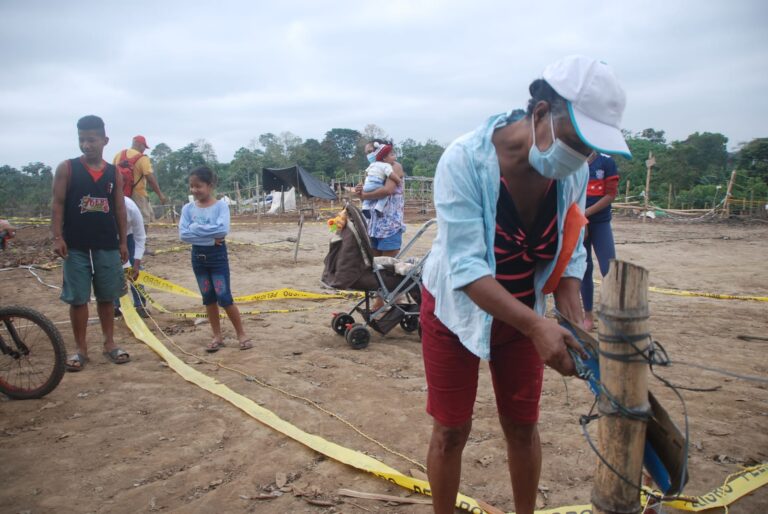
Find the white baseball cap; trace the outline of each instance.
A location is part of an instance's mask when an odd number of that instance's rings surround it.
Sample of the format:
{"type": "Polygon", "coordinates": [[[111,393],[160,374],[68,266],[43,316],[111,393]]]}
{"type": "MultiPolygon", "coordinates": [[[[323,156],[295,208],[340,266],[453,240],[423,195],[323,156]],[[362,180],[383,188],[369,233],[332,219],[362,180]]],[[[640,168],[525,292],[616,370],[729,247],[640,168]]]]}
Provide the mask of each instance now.
{"type": "Polygon", "coordinates": [[[628,158],[632,157],[620,128],[621,120],[626,103],[626,95],[610,67],[605,63],[592,58],[579,55],[572,55],[559,60],[547,66],[543,72],[543,78],[556,92],[566,100],[573,126],[582,141],[597,151],[609,154],[619,154],[628,158]]]}

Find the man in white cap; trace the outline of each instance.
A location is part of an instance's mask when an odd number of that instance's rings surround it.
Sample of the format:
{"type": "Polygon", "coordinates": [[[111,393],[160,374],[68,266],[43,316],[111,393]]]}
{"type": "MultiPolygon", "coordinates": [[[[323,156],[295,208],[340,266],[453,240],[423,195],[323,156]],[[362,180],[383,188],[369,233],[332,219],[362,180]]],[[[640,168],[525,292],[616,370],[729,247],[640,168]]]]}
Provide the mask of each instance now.
{"type": "Polygon", "coordinates": [[[580,282],[586,267],[583,238],[585,195],[588,177],[587,158],[594,151],[630,156],[620,128],[626,96],[610,68],[598,60],[572,55],[545,67],[543,77],[532,82],[527,110],[518,110],[490,117],[482,126],[449,144],[438,164],[434,182],[434,196],[439,230],[423,271],[424,288],[421,307],[422,348],[428,387],[427,411],[434,419],[427,463],[435,513],[453,513],[460,479],[461,455],[470,434],[480,360],[489,360],[499,416],[505,437],[516,512],[522,514],[534,512],[541,464],[541,450],[537,426],[544,364],[567,376],[576,372],[569,351],[584,353],[569,332],[545,316],[545,295],[553,292],[557,309],[574,322],[581,323],[580,282]]]}

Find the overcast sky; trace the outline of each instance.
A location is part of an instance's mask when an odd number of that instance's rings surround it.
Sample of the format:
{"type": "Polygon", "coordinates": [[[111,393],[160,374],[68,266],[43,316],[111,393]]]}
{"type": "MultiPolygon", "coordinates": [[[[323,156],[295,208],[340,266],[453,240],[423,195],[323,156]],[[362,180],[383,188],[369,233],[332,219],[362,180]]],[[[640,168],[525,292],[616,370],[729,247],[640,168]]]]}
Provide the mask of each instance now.
{"type": "Polygon", "coordinates": [[[306,0],[205,2],[202,8],[189,1],[71,1],[0,0],[0,163],[18,167],[35,160],[51,165],[78,154],[75,123],[85,113],[103,116],[111,140],[104,153],[107,158],[129,144],[132,135],[145,135],[151,147],[162,141],[175,150],[202,137],[212,144],[220,160],[228,163],[235,151],[264,133],[289,131],[303,139],[321,139],[330,128],[362,129],[373,122],[397,141],[434,139],[444,144],[477,126],[488,115],[526,105],[528,84],[552,61],[569,54],[588,54],[610,63],[627,91],[628,103],[622,125],[633,132],[649,127],[666,131],[669,140],[683,139],[695,131],[721,132],[729,138],[729,149],[757,137],[768,137],[768,2],[761,0],[657,1],[519,1],[515,0],[363,1],[306,0]]]}

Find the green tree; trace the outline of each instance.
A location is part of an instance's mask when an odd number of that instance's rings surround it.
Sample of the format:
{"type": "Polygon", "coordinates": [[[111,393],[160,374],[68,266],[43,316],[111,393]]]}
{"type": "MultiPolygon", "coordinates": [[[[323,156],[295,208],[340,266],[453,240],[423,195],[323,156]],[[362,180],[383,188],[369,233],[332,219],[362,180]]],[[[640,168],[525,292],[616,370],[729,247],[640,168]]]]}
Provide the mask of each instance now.
{"type": "Polygon", "coordinates": [[[52,181],[52,171],[51,167],[40,162],[34,162],[23,166],[21,170],[6,165],[0,167],[0,212],[5,216],[16,215],[26,216],[31,215],[44,215],[50,213],[50,208],[52,181]]]}
{"type": "Polygon", "coordinates": [[[735,160],[735,165],[739,170],[743,170],[751,177],[758,178],[768,184],[768,138],[756,138],[741,147],[737,153],[735,160]]]}
{"type": "Polygon", "coordinates": [[[279,168],[288,166],[290,162],[286,153],[284,143],[279,137],[272,133],[266,133],[259,136],[258,141],[264,155],[264,167],[279,168]]]}
{"type": "Polygon", "coordinates": [[[161,190],[170,198],[179,201],[179,200],[186,201],[188,193],[188,174],[195,167],[208,164],[204,155],[193,142],[178,150],[171,152],[160,159],[153,163],[154,167],[161,190]]]}
{"type": "Polygon", "coordinates": [[[400,146],[401,150],[400,161],[406,174],[417,176],[434,176],[437,164],[445,148],[439,144],[434,140],[430,139],[423,143],[418,143],[412,139],[405,139],[400,146]]]}
{"type": "Polygon", "coordinates": [[[260,150],[252,150],[242,147],[235,152],[233,160],[230,163],[228,176],[225,182],[228,189],[235,189],[233,184],[236,180],[241,188],[255,187],[256,183],[261,181],[260,176],[264,161],[264,153],[260,150]]]}
{"type": "Polygon", "coordinates": [[[683,141],[676,141],[672,143],[663,165],[666,181],[679,191],[689,190],[697,185],[708,184],[722,184],[728,181],[728,174],[726,167],[728,156],[726,147],[727,139],[724,135],[717,133],[700,133],[696,132],[683,141]]]}
{"type": "Polygon", "coordinates": [[[326,132],[324,140],[330,141],[335,147],[336,153],[341,160],[349,160],[354,158],[357,150],[357,146],[360,139],[361,135],[358,131],[352,129],[338,128],[334,128],[327,132],[326,132]]]}

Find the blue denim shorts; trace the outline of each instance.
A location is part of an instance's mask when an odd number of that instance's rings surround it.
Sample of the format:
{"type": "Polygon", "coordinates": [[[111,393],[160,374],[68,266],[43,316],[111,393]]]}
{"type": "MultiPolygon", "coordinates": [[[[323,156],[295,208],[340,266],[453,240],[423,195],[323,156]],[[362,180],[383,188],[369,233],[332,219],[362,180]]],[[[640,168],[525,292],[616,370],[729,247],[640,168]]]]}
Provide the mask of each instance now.
{"type": "Polygon", "coordinates": [[[193,271],[196,277],[204,305],[218,303],[222,308],[234,304],[230,286],[230,272],[228,262],[227,248],[225,244],[220,245],[204,246],[193,245],[191,254],[193,271]]]}
{"type": "Polygon", "coordinates": [[[370,237],[371,241],[372,248],[376,250],[382,251],[386,251],[399,250],[402,245],[402,231],[398,231],[398,232],[390,236],[385,237],[381,238],[370,237]]]}

